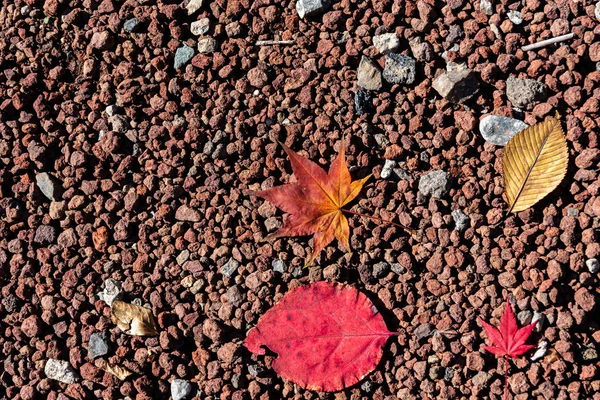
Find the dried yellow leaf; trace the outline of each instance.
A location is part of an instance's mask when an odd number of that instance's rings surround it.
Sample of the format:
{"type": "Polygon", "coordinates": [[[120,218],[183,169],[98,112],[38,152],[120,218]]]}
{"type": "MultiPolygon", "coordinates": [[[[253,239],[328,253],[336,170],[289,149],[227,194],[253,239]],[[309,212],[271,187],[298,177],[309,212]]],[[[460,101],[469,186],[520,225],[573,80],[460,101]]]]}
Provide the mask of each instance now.
{"type": "Polygon", "coordinates": [[[566,173],[568,162],[568,148],[559,118],[549,118],[548,120],[534,125],[518,133],[506,145],[502,159],[504,183],[507,201],[510,207],[509,212],[520,212],[530,207],[539,201],[555,189],[563,179],[566,173]]]}
{"type": "Polygon", "coordinates": [[[115,376],[120,380],[122,381],[132,374],[132,372],[121,366],[114,364],[107,364],[105,368],[104,367],[105,371],[115,376]]]}
{"type": "Polygon", "coordinates": [[[127,334],[141,336],[156,336],[158,333],[152,312],[147,308],[119,301],[114,301],[111,308],[111,314],[113,322],[117,324],[117,326],[127,334]]]}

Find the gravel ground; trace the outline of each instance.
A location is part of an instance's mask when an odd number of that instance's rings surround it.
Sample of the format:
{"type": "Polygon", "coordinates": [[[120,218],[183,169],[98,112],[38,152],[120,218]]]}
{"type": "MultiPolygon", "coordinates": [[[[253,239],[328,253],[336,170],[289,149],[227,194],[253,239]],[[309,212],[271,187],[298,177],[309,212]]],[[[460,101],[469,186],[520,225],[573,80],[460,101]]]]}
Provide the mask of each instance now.
{"type": "Polygon", "coordinates": [[[476,317],[497,322],[506,296],[512,296],[521,325],[542,314],[544,322],[529,342],[547,341],[549,357],[511,361],[509,385],[514,399],[600,399],[598,299],[599,218],[600,6],[590,1],[475,1],[341,0],[301,20],[293,2],[234,0],[176,2],[169,0],[5,0],[0,10],[0,257],[1,270],[0,343],[4,359],[0,366],[0,389],[8,399],[167,399],[173,386],[178,396],[192,389],[198,398],[243,399],[358,399],[500,399],[503,391],[503,363],[481,349],[486,340],[476,317]],[[271,356],[252,356],[241,344],[247,330],[289,289],[318,279],[348,282],[372,294],[398,338],[390,339],[381,365],[360,384],[337,394],[324,395],[302,389],[280,379],[270,370],[271,356]],[[344,135],[353,176],[375,173],[353,210],[394,220],[421,229],[417,236],[358,217],[350,218],[352,254],[330,245],[309,269],[301,269],[310,245],[306,238],[284,238],[271,243],[260,241],[281,224],[281,212],[247,192],[287,182],[292,171],[278,140],[324,166],[332,161],[344,135]],[[484,140],[478,122],[489,114],[535,123],[559,110],[572,156],[567,177],[559,188],[531,209],[510,216],[497,228],[506,210],[501,173],[502,147],[484,140]],[[115,298],[151,307],[161,335],[148,339],[125,335],[111,322],[109,305],[115,298]],[[526,53],[520,47],[572,31],[575,39],[526,53]],[[121,365],[134,373],[122,383],[101,369],[103,361],[121,365]],[[257,40],[285,40],[293,43],[255,46],[257,40]]]}

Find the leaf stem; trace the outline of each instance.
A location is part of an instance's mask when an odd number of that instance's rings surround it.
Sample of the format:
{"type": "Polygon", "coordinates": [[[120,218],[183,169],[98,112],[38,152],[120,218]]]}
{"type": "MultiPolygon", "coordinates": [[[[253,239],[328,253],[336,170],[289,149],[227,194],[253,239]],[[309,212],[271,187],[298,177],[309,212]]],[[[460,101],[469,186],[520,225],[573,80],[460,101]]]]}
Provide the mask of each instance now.
{"type": "Polygon", "coordinates": [[[508,400],[508,356],[505,355],[505,381],[504,396],[504,400],[508,400]]]}
{"type": "Polygon", "coordinates": [[[352,211],[345,209],[341,209],[342,212],[344,212],[362,217],[365,217],[375,221],[381,222],[395,226],[401,228],[407,232],[414,235],[417,231],[413,229],[402,224],[396,223],[392,221],[373,216],[368,215],[352,211]]]}

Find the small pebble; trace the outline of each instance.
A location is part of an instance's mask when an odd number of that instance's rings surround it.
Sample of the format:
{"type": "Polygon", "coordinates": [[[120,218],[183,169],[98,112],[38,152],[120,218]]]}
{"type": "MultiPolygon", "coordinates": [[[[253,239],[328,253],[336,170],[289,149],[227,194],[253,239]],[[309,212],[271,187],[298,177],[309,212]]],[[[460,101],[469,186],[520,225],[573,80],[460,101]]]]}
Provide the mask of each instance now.
{"type": "Polygon", "coordinates": [[[97,294],[100,300],[104,301],[108,306],[112,306],[113,301],[121,300],[122,296],[122,283],[112,278],[108,278],[104,283],[104,290],[97,294]]]}
{"type": "Polygon", "coordinates": [[[523,18],[521,12],[513,10],[509,10],[507,14],[509,19],[513,24],[518,25],[522,24],[523,20],[523,18]]]}
{"type": "Polygon", "coordinates": [[[55,201],[59,201],[62,194],[62,188],[54,178],[47,173],[41,173],[36,175],[36,183],[41,192],[50,200],[55,201]]]}
{"type": "Polygon", "coordinates": [[[106,332],[94,332],[90,337],[88,344],[88,357],[91,361],[96,358],[101,357],[107,354],[109,349],[107,336],[106,332]]]}
{"type": "Polygon", "coordinates": [[[506,146],[510,139],[522,130],[526,129],[529,125],[519,120],[507,117],[492,115],[488,115],[480,120],[479,127],[480,133],[487,142],[500,146],[506,146]]]}
{"type": "Polygon", "coordinates": [[[220,271],[221,273],[224,277],[231,278],[233,275],[237,270],[239,266],[239,262],[233,258],[231,258],[221,267],[220,271]]]}
{"type": "Polygon", "coordinates": [[[128,20],[124,23],[123,27],[126,32],[134,32],[140,23],[140,22],[141,21],[134,17],[128,20]]]}
{"type": "Polygon", "coordinates": [[[382,85],[382,79],[381,72],[377,66],[367,57],[363,56],[361,59],[357,72],[358,85],[363,88],[367,90],[377,90],[381,89],[382,85]]]}
{"type": "Polygon", "coordinates": [[[382,179],[387,179],[391,177],[393,173],[393,170],[396,165],[396,162],[392,160],[385,160],[385,162],[380,175],[382,179]]]}
{"type": "Polygon", "coordinates": [[[67,361],[59,360],[51,358],[46,361],[44,371],[45,375],[50,379],[56,380],[67,384],[71,384],[79,381],[79,377],[75,371],[67,361]]]}
{"type": "Polygon", "coordinates": [[[409,56],[391,53],[385,56],[385,67],[382,74],[383,78],[388,82],[394,84],[410,85],[414,82],[416,74],[416,60],[409,56]]]}
{"type": "Polygon", "coordinates": [[[382,54],[387,54],[395,51],[399,48],[400,44],[400,40],[395,33],[387,33],[379,35],[373,37],[373,44],[376,49],[382,54]]]}
{"type": "Polygon", "coordinates": [[[194,14],[196,12],[201,8],[203,4],[203,0],[189,0],[189,1],[186,6],[187,14],[190,15],[194,14]]]}
{"type": "Polygon", "coordinates": [[[480,0],[480,11],[489,16],[493,15],[494,12],[492,3],[488,0],[480,0]]]}
{"type": "Polygon", "coordinates": [[[191,47],[184,44],[183,46],[178,48],[176,51],[174,59],[174,69],[178,69],[182,67],[188,63],[194,56],[194,49],[191,47]]]}
{"type": "Polygon", "coordinates": [[[445,196],[448,192],[450,188],[450,174],[444,171],[438,170],[427,173],[422,176],[419,181],[418,187],[419,193],[425,196],[431,196],[435,198],[441,198],[445,196]]]}
{"type": "Polygon", "coordinates": [[[386,262],[379,262],[379,263],[374,264],[372,274],[374,278],[378,279],[383,277],[390,269],[390,265],[386,262]]]}
{"type": "Polygon", "coordinates": [[[209,37],[205,37],[198,40],[198,49],[199,53],[204,54],[208,54],[212,53],[216,50],[217,44],[216,40],[213,38],[209,37]]]}
{"type": "Polygon", "coordinates": [[[279,259],[277,259],[272,261],[271,265],[274,272],[283,273],[287,271],[287,267],[285,263],[281,260],[279,259]]]}
{"type": "Polygon", "coordinates": [[[454,103],[463,103],[479,92],[479,82],[475,77],[471,70],[467,69],[455,69],[443,73],[433,81],[432,86],[441,96],[454,103]]]}
{"type": "Polygon", "coordinates": [[[457,210],[453,210],[451,214],[453,218],[455,226],[455,230],[459,232],[463,232],[468,227],[470,220],[470,218],[460,210],[456,209],[457,210]]]}
{"type": "Polygon", "coordinates": [[[298,15],[301,19],[318,14],[325,12],[330,6],[330,0],[297,0],[295,5],[298,15]]]}
{"type": "Polygon", "coordinates": [[[171,394],[172,400],[182,400],[187,398],[191,394],[192,390],[192,384],[186,380],[180,379],[174,379],[171,383],[171,394]]]}
{"type": "Polygon", "coordinates": [[[594,274],[598,272],[600,269],[600,263],[596,258],[587,259],[585,263],[590,273],[594,274]]]}
{"type": "Polygon", "coordinates": [[[207,18],[203,18],[199,20],[191,23],[190,26],[190,30],[192,34],[196,36],[200,36],[204,35],[208,33],[210,29],[210,20],[207,18]]]}
{"type": "Polygon", "coordinates": [[[547,87],[546,85],[535,80],[518,78],[511,76],[507,79],[507,84],[506,93],[508,98],[513,106],[514,107],[526,110],[531,110],[537,104],[546,99],[547,87]]]}
{"type": "Polygon", "coordinates": [[[355,93],[355,106],[356,114],[359,116],[369,112],[372,107],[372,97],[370,93],[364,90],[358,89],[355,93]]]}

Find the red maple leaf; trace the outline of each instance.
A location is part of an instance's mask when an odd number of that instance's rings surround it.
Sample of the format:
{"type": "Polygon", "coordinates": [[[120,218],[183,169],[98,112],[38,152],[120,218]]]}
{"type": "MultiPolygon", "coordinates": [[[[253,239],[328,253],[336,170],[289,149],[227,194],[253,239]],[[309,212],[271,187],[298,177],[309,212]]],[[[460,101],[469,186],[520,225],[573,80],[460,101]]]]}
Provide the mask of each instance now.
{"type": "Polygon", "coordinates": [[[536,321],[522,328],[518,329],[517,322],[508,298],[507,298],[504,312],[501,318],[499,330],[493,326],[480,319],[479,320],[488,335],[488,339],[492,342],[493,346],[482,346],[485,350],[499,357],[505,357],[516,358],[537,346],[525,345],[525,343],[538,322],[536,321]]]}
{"type": "Polygon", "coordinates": [[[280,186],[257,192],[255,194],[269,201],[282,210],[290,214],[278,231],[268,237],[270,239],[285,236],[297,236],[314,235],[313,242],[313,252],[305,265],[310,264],[320,252],[326,246],[336,238],[346,250],[350,250],[349,239],[350,232],[347,219],[343,212],[351,212],[341,208],[353,200],[360,192],[363,186],[371,175],[359,180],[352,181],[345,159],[344,141],[342,141],[339,154],[332,164],[328,172],[313,162],[299,155],[283,144],[281,144],[288,155],[292,165],[292,169],[297,182],[280,186]]]}
{"type": "Polygon", "coordinates": [[[482,325],[487,333],[488,339],[492,342],[493,346],[483,346],[484,349],[498,357],[505,357],[505,380],[504,399],[508,399],[508,358],[516,358],[531,350],[537,346],[527,345],[525,343],[531,334],[537,323],[537,320],[530,324],[524,327],[519,329],[508,298],[507,297],[505,309],[500,321],[499,329],[487,323],[479,318],[479,321],[482,325]]]}
{"type": "Polygon", "coordinates": [[[396,334],[388,330],[382,317],[368,297],[351,286],[325,282],[319,282],[306,286],[301,286],[288,293],[274,306],[261,317],[256,326],[248,332],[244,345],[254,354],[265,354],[265,346],[279,356],[272,362],[272,367],[280,376],[308,389],[320,391],[338,391],[355,384],[374,369],[381,359],[384,345],[389,337],[396,334]]]}

